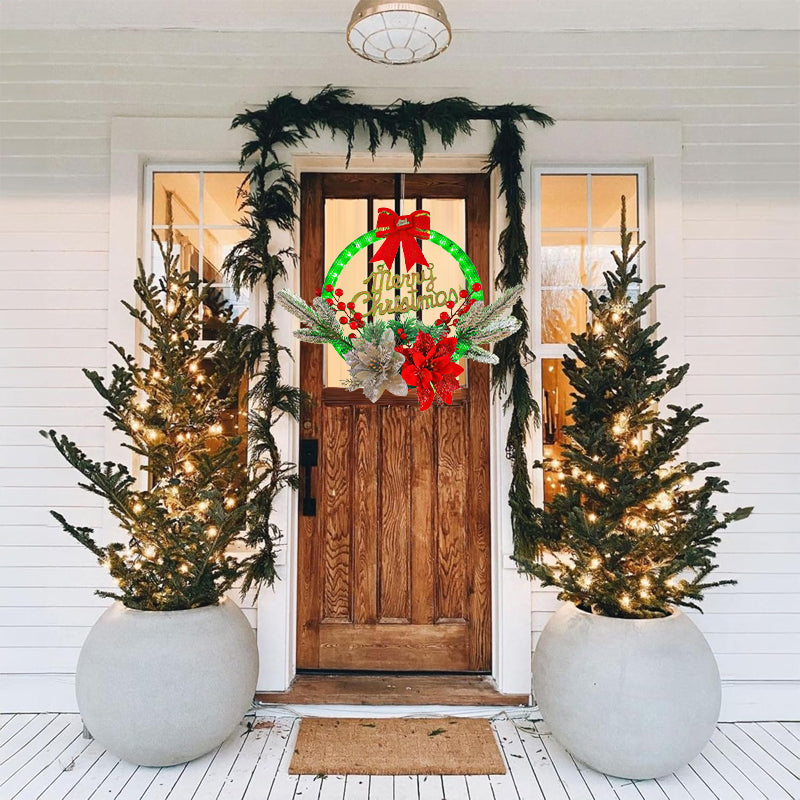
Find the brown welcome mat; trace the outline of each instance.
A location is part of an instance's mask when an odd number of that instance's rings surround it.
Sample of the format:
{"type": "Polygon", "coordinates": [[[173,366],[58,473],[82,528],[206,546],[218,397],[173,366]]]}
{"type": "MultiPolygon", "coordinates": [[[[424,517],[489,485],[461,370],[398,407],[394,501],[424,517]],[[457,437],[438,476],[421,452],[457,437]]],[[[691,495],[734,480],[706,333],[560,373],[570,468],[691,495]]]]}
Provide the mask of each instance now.
{"type": "Polygon", "coordinates": [[[446,717],[419,719],[395,718],[379,719],[303,718],[300,723],[298,735],[289,769],[291,774],[368,774],[373,775],[504,774],[506,770],[490,722],[484,719],[446,717]]]}

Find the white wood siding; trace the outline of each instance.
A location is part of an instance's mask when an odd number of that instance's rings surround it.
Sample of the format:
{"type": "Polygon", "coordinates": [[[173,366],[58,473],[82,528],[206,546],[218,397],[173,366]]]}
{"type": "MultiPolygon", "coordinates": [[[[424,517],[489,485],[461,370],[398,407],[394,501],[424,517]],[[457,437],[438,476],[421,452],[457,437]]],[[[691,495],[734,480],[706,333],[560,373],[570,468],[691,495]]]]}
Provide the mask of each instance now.
{"type": "MultiPolygon", "coordinates": [[[[36,431],[52,426],[75,437],[93,456],[102,456],[104,437],[100,405],[78,367],[105,367],[107,312],[119,313],[116,297],[107,298],[110,122],[113,116],[227,117],[290,89],[303,97],[328,82],[356,88],[359,98],[373,102],[464,94],[482,102],[529,101],[561,120],[671,120],[683,123],[683,208],[686,353],[693,366],[685,385],[688,401],[703,401],[711,421],[692,438],[691,457],[719,459],[732,487],[728,504],[754,504],[756,513],[726,536],[720,552],[720,577],[737,577],[739,586],[710,592],[699,624],[715,648],[725,684],[724,719],[800,718],[800,351],[798,215],[800,189],[798,48],[796,32],[461,33],[447,56],[416,68],[383,69],[350,56],[340,34],[93,31],[15,31],[2,33],[0,85],[0,271],[0,704],[11,710],[71,710],[70,677],[84,636],[105,605],[92,591],[108,582],[90,554],[68,540],[46,511],[57,507],[82,524],[101,524],[101,510],[36,431]]],[[[533,591],[532,626],[540,632],[556,602],[552,592],[533,591]]]]}

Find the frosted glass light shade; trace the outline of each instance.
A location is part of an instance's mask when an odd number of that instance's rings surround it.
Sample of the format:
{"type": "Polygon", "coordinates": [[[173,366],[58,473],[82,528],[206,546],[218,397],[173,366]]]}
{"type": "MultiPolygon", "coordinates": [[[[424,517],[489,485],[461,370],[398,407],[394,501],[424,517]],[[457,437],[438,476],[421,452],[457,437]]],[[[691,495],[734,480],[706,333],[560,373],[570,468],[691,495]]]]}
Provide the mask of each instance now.
{"type": "Polygon", "coordinates": [[[374,62],[388,64],[409,64],[428,60],[440,54],[450,43],[452,35],[451,28],[442,4],[437,0],[418,0],[414,2],[382,2],[378,0],[360,0],[355,8],[347,29],[347,41],[349,46],[357,55],[374,62]]]}

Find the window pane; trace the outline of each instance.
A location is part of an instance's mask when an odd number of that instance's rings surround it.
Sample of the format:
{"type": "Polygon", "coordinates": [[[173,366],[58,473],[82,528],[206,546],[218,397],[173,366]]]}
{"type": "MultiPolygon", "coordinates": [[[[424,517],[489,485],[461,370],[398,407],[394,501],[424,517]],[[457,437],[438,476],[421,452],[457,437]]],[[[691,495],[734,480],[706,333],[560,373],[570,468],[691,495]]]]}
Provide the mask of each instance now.
{"type": "MultiPolygon", "coordinates": [[[[423,296],[430,295],[434,289],[433,301],[438,303],[443,299],[446,292],[447,299],[455,302],[457,307],[461,301],[457,294],[459,290],[466,287],[466,282],[460,267],[453,255],[428,241],[422,240],[422,251],[433,268],[433,272],[418,266],[418,272],[427,279],[430,274],[435,279],[433,284],[427,282],[420,287],[419,293],[423,296]]],[[[466,251],[466,201],[462,199],[429,199],[422,199],[422,208],[431,212],[431,228],[448,237],[466,251]]],[[[444,307],[438,305],[422,308],[422,321],[426,324],[434,324],[444,307]]],[[[465,369],[457,379],[461,386],[466,385],[468,370],[468,360],[462,359],[457,363],[465,369]]],[[[485,298],[488,298],[489,287],[484,287],[485,298]]]]}
{"type": "Polygon", "coordinates": [[[610,228],[619,231],[620,223],[621,196],[626,196],[627,214],[627,224],[628,230],[638,228],[637,189],[637,175],[591,175],[592,203],[592,225],[593,229],[610,228]]]}
{"type": "MultiPolygon", "coordinates": [[[[592,233],[588,257],[589,263],[589,273],[586,285],[593,288],[606,288],[603,272],[616,269],[616,264],[612,255],[612,251],[620,252],[620,241],[618,232],[592,233]]],[[[634,234],[631,245],[632,249],[638,242],[638,236],[634,234]]]]}
{"type": "Polygon", "coordinates": [[[235,228],[204,230],[203,240],[204,244],[203,256],[204,262],[204,279],[213,283],[224,283],[225,279],[222,272],[222,266],[225,259],[235,245],[247,237],[248,233],[246,229],[241,227],[235,228]]]}
{"type": "MultiPolygon", "coordinates": [[[[367,231],[367,199],[325,199],[325,225],[324,270],[325,274],[342,250],[355,239],[367,231]]],[[[367,315],[369,309],[365,296],[368,261],[368,254],[366,249],[355,254],[339,276],[336,286],[343,290],[342,300],[347,302],[352,300],[356,305],[355,310],[367,315]]],[[[347,364],[331,345],[325,344],[326,385],[332,387],[345,386],[348,374],[347,364]]]]}
{"type": "Polygon", "coordinates": [[[175,225],[199,225],[200,212],[199,201],[199,193],[200,177],[199,173],[180,172],[176,173],[155,173],[153,177],[153,225],[162,226],[167,224],[166,197],[168,192],[172,194],[172,203],[173,221],[175,225]]]}
{"type": "MultiPolygon", "coordinates": [[[[199,232],[195,229],[185,230],[181,228],[174,228],[172,234],[172,255],[177,258],[181,272],[191,271],[197,273],[199,266],[199,232]]],[[[165,267],[161,254],[161,249],[156,240],[157,236],[166,252],[168,245],[167,230],[160,230],[153,233],[153,239],[151,265],[155,274],[163,276],[165,267]]]]}
{"type": "Polygon", "coordinates": [[[561,453],[562,433],[563,425],[568,424],[567,413],[572,404],[571,391],[569,384],[563,373],[561,359],[542,359],[542,383],[543,387],[542,406],[542,416],[543,454],[546,461],[555,461],[551,468],[544,471],[544,496],[546,502],[562,488],[563,472],[561,474],[559,461],[561,453]]]}
{"type": "Polygon", "coordinates": [[[586,175],[541,175],[541,229],[558,228],[586,228],[588,224],[588,199],[587,191],[588,183],[586,175]]]}
{"type": "Polygon", "coordinates": [[[585,327],[587,318],[587,308],[586,297],[580,290],[544,289],[542,293],[542,342],[547,343],[565,343],[571,341],[571,333],[583,331],[585,327]]]}
{"type": "MultiPolygon", "coordinates": [[[[437,303],[446,297],[458,305],[460,301],[457,294],[460,289],[466,288],[465,280],[458,263],[452,255],[429,241],[422,241],[422,250],[434,270],[419,267],[418,271],[427,282],[419,289],[422,296],[433,294],[432,302],[437,302],[435,306],[423,307],[422,320],[425,324],[434,324],[439,315],[445,308],[437,303]],[[433,277],[432,283],[427,278],[433,277]]],[[[431,212],[431,227],[452,240],[462,248],[466,247],[466,208],[464,199],[423,199],[422,208],[431,212]]]]}
{"type": "Polygon", "coordinates": [[[575,287],[583,285],[586,274],[586,234],[582,232],[542,233],[541,252],[542,286],[575,287]]]}
{"type": "Polygon", "coordinates": [[[239,209],[241,199],[238,194],[244,175],[240,173],[220,172],[208,172],[203,174],[203,224],[207,226],[236,224],[244,215],[239,209]]]}

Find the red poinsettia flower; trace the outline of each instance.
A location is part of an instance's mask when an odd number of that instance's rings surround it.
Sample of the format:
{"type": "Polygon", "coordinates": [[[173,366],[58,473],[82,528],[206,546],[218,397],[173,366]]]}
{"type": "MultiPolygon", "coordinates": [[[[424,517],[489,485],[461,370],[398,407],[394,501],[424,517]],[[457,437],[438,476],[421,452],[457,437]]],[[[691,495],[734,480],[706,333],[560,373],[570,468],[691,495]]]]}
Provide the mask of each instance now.
{"type": "Polygon", "coordinates": [[[452,393],[458,389],[457,376],[464,372],[463,368],[450,361],[458,342],[455,337],[445,337],[437,342],[427,333],[421,332],[416,338],[411,348],[396,348],[406,357],[406,362],[401,371],[402,377],[409,386],[416,387],[420,411],[430,407],[435,397],[439,397],[441,401],[449,405],[452,403],[452,393]]]}

